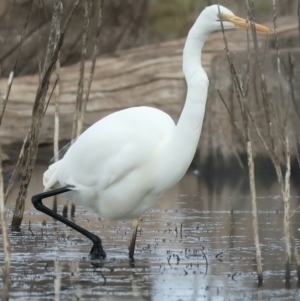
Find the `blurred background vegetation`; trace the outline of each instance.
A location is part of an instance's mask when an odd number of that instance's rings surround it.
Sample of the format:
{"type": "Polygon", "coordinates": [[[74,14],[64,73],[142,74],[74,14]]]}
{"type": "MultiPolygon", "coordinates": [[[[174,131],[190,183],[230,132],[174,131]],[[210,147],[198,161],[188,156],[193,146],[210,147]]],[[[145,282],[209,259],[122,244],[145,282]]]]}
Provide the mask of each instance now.
{"type": "MultiPolygon", "coordinates": [[[[188,31],[203,8],[209,5],[217,3],[217,0],[150,0],[149,3],[148,31],[146,41],[149,43],[160,42],[185,37],[188,31]]],[[[262,23],[272,21],[273,17],[273,0],[254,0],[255,14],[256,21],[262,23]]],[[[279,16],[297,14],[297,10],[298,0],[288,0],[280,1],[276,0],[277,15],[279,16]]],[[[242,17],[246,17],[245,1],[239,0],[219,0],[220,5],[226,6],[236,14],[242,17]]]]}
{"type": "MultiPolygon", "coordinates": [[[[185,37],[193,23],[205,6],[215,4],[218,0],[110,0],[104,2],[103,16],[99,47],[99,54],[112,53],[118,50],[132,48],[145,44],[157,43],[185,37]]],[[[7,77],[16,60],[18,53],[18,47],[23,30],[27,15],[29,14],[28,24],[21,51],[21,58],[15,71],[15,75],[32,74],[38,72],[37,48],[43,61],[49,32],[50,20],[52,12],[53,0],[34,1],[30,10],[31,0],[0,0],[0,77],[7,77]]],[[[67,66],[80,61],[83,30],[84,5],[82,4],[75,13],[63,45],[61,53],[61,66],[67,66]]],[[[273,0],[253,0],[255,8],[255,17],[257,22],[262,23],[271,22],[273,18],[273,0]]],[[[290,15],[297,15],[298,0],[276,0],[277,16],[290,15]]],[[[219,0],[220,4],[229,8],[237,15],[243,17],[247,15],[244,0],[219,0]]],[[[91,0],[94,7],[92,11],[90,36],[94,36],[97,22],[96,12],[100,2],[96,0],[91,0]]],[[[88,40],[86,58],[90,58],[93,51],[93,39],[88,40]]],[[[72,5],[72,1],[63,0],[65,16],[72,5]]]]}

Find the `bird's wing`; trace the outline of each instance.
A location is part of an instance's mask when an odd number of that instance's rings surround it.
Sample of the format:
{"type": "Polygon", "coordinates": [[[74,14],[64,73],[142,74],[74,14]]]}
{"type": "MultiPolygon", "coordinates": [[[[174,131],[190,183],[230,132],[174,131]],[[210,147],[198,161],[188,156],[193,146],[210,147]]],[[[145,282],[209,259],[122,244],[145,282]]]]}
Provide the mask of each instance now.
{"type": "Polygon", "coordinates": [[[153,108],[143,107],[138,107],[120,111],[110,115],[96,123],[83,133],[71,147],[61,161],[50,166],[45,175],[49,178],[44,190],[51,188],[57,181],[62,186],[69,185],[89,187],[97,187],[97,190],[102,190],[124,177],[133,170],[140,168],[158,155],[160,149],[169,138],[175,126],[173,121],[170,116],[159,110],[153,108]]]}

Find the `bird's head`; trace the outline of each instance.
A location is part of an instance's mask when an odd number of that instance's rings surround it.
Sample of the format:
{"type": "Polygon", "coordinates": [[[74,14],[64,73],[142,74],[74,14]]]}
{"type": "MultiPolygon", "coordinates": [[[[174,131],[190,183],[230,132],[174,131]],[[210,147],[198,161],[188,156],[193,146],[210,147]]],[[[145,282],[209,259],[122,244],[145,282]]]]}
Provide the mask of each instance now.
{"type": "MultiPolygon", "coordinates": [[[[228,9],[220,5],[212,5],[205,8],[201,14],[201,17],[205,23],[209,27],[210,31],[216,31],[222,29],[222,23],[225,30],[235,28],[250,28],[251,24],[244,19],[236,16],[228,9]]],[[[268,33],[272,32],[270,29],[262,25],[255,23],[255,27],[257,31],[268,33]]]]}

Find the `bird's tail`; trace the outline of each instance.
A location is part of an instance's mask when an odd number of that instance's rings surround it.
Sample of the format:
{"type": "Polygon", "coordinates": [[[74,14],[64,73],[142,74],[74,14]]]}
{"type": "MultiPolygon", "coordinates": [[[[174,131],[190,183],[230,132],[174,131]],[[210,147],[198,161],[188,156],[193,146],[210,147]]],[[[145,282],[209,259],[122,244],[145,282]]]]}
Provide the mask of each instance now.
{"type": "Polygon", "coordinates": [[[58,171],[62,163],[62,160],[60,160],[50,165],[43,175],[43,179],[44,191],[47,191],[53,188],[59,188],[60,186],[57,177],[58,171]]]}

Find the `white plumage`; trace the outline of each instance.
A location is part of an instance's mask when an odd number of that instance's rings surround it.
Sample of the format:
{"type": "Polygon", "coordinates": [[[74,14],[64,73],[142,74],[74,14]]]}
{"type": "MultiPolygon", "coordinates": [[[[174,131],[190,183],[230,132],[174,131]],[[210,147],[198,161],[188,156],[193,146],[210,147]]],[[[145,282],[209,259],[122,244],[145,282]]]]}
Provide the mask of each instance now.
{"type": "Polygon", "coordinates": [[[157,109],[146,107],[137,107],[117,112],[106,117],[96,123],[84,132],[69,149],[64,158],[50,166],[44,175],[45,190],[71,185],[75,186],[74,190],[64,194],[77,204],[83,204],[98,212],[103,218],[112,219],[132,218],[140,216],[143,212],[152,207],[168,184],[159,185],[159,177],[157,172],[161,165],[163,149],[167,147],[175,128],[173,120],[165,113],[157,109]]]}

